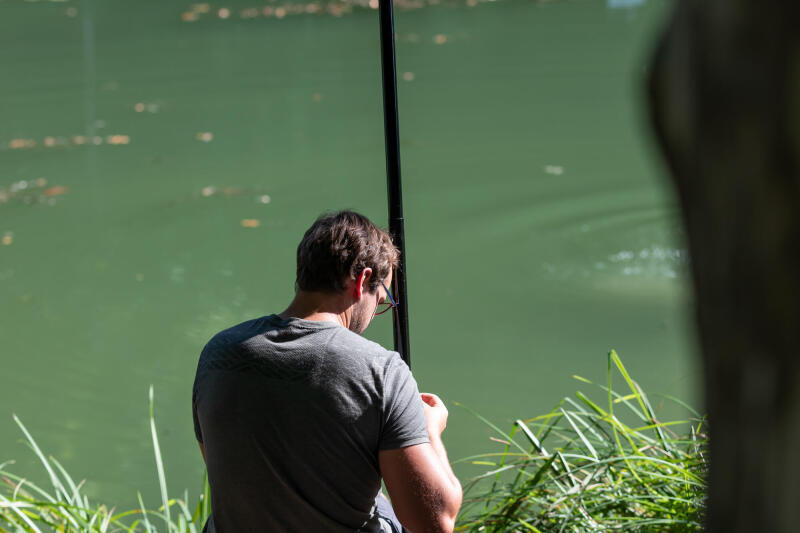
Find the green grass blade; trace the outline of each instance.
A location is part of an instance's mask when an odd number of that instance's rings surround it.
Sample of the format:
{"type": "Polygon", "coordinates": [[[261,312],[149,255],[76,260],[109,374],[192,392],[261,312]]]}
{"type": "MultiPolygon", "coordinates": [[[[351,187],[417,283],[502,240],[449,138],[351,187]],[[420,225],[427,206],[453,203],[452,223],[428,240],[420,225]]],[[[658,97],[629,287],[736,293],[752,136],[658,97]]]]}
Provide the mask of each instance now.
{"type": "MultiPolygon", "coordinates": [[[[88,502],[82,502],[79,487],[74,482],[62,465],[51,455],[50,459],[64,479],[65,479],[71,490],[73,495],[71,503],[88,508],[89,507],[88,502]]],[[[88,520],[88,513],[83,513],[82,517],[84,520],[88,520]]]]}
{"type": "Polygon", "coordinates": [[[68,493],[52,468],[49,462],[42,452],[36,442],[18,417],[14,413],[13,419],[20,428],[25,436],[29,444],[46,470],[56,492],[56,499],[59,499],[58,492],[62,494],[63,498],[72,503],[68,493]]]}
{"type": "Polygon", "coordinates": [[[148,515],[148,511],[147,511],[142,498],[141,493],[137,491],[137,495],[143,519],[146,532],[150,533],[156,531],[152,527],[149,521],[148,515]]]}
{"type": "Polygon", "coordinates": [[[150,424],[153,444],[161,495],[164,510],[165,520],[169,529],[171,525],[170,509],[163,462],[156,430],[154,415],[154,390],[152,384],[149,389],[149,404],[150,424]]]}
{"type": "Polygon", "coordinates": [[[21,509],[27,507],[32,507],[32,505],[21,502],[12,502],[0,493],[0,507],[9,509],[14,513],[21,518],[24,523],[29,527],[30,531],[37,533],[41,533],[41,531],[35,524],[21,509]]]}
{"type": "Polygon", "coordinates": [[[609,353],[611,359],[635,396],[643,413],[647,413],[647,409],[641,397],[641,390],[633,381],[615,350],[611,350],[610,355],[609,353]]]}
{"type": "Polygon", "coordinates": [[[561,411],[566,419],[570,425],[587,448],[595,460],[599,458],[596,450],[582,432],[573,421],[569,414],[562,408],[561,411]]]}
{"type": "MultiPolygon", "coordinates": [[[[458,402],[454,402],[454,404],[466,410],[485,424],[491,428],[495,431],[505,439],[508,439],[508,435],[504,432],[497,426],[484,417],[468,407],[458,402]]],[[[512,440],[508,440],[524,454],[528,454],[528,451],[520,446],[516,441],[512,440]]]]}
{"type": "Polygon", "coordinates": [[[515,421],[515,426],[520,428],[523,432],[523,433],[530,441],[536,450],[545,457],[551,456],[543,446],[539,440],[528,427],[520,418],[515,421]]]}

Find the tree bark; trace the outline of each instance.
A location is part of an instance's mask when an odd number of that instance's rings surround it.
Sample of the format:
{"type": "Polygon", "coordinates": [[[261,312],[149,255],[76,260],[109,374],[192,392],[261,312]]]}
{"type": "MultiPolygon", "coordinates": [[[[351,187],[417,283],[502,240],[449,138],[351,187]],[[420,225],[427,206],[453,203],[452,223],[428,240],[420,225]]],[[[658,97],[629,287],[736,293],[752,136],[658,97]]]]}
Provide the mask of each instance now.
{"type": "Polygon", "coordinates": [[[695,294],[694,303],[704,370],[705,398],[711,433],[707,530],[711,532],[797,532],[800,508],[800,29],[800,3],[795,1],[709,0],[679,0],[653,60],[648,87],[651,118],[677,192],[687,235],[695,294]]]}

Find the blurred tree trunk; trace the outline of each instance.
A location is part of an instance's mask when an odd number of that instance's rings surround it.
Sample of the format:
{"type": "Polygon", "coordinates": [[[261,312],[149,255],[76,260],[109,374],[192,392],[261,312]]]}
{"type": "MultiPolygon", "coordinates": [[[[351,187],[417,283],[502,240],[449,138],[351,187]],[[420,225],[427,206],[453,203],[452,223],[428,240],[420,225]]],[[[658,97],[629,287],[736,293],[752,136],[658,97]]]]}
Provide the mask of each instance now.
{"type": "Polygon", "coordinates": [[[674,15],[657,49],[649,81],[650,114],[677,191],[687,233],[695,292],[695,308],[704,366],[705,399],[711,427],[709,507],[706,526],[709,532],[800,532],[800,240],[800,1],[676,0],[674,15]]]}

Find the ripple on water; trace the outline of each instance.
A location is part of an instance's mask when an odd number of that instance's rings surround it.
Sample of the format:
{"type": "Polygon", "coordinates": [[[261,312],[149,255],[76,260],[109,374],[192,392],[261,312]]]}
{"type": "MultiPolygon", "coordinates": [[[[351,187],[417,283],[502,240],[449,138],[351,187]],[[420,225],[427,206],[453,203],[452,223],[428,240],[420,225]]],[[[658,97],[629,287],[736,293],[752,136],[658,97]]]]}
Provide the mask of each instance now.
{"type": "Polygon", "coordinates": [[[646,278],[655,278],[676,279],[683,273],[687,265],[687,257],[686,250],[682,249],[656,245],[651,246],[638,250],[622,250],[616,253],[609,255],[605,261],[597,261],[594,266],[595,270],[602,271],[611,270],[626,276],[634,276],[646,278]]]}
{"type": "Polygon", "coordinates": [[[550,279],[581,281],[595,286],[634,291],[644,285],[671,287],[683,278],[687,265],[687,253],[680,241],[680,225],[673,207],[658,205],[633,197],[606,195],[603,199],[582,197],[565,199],[550,207],[545,215],[541,213],[536,223],[538,231],[547,233],[536,242],[546,259],[542,263],[544,275],[550,279]]]}

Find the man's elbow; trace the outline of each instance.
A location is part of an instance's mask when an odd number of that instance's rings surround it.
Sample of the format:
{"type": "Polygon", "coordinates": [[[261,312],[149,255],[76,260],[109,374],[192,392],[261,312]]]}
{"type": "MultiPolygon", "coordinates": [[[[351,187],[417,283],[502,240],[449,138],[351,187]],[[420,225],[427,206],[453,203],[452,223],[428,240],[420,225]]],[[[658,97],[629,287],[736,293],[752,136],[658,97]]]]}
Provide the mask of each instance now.
{"type": "Polygon", "coordinates": [[[454,531],[456,520],[456,515],[448,515],[440,518],[438,526],[438,531],[445,533],[451,533],[454,531]]]}
{"type": "Polygon", "coordinates": [[[462,499],[462,486],[456,481],[450,496],[450,501],[445,516],[444,516],[441,525],[445,528],[441,531],[451,532],[454,530],[457,516],[461,507],[462,499]]]}
{"type": "MultiPolygon", "coordinates": [[[[439,500],[438,510],[431,513],[424,518],[425,513],[421,513],[415,516],[410,516],[398,513],[398,517],[403,525],[409,533],[453,533],[462,499],[462,494],[459,485],[458,490],[448,494],[445,499],[439,500]]],[[[430,508],[429,512],[434,510],[430,508]]]]}
{"type": "Polygon", "coordinates": [[[410,533],[453,533],[455,526],[455,518],[444,514],[424,524],[420,524],[410,527],[403,523],[404,528],[410,533]]]}
{"type": "Polygon", "coordinates": [[[452,488],[445,505],[437,518],[436,523],[432,525],[431,531],[437,533],[452,533],[455,527],[457,517],[462,501],[462,490],[460,484],[452,488]]]}

